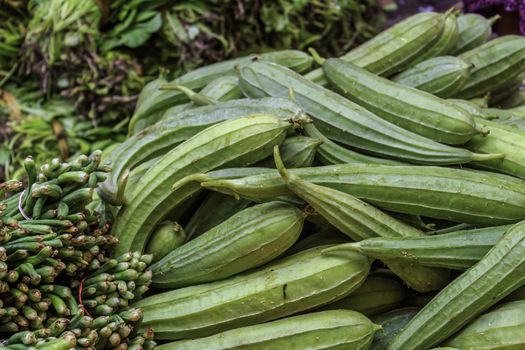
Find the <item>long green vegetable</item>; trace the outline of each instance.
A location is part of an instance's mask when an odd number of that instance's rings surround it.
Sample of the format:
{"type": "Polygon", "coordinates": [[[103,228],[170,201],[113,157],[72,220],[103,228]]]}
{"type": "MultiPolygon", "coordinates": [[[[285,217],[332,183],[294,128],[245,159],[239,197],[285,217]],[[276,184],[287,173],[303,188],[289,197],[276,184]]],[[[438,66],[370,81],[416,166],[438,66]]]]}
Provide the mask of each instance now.
{"type": "Polygon", "coordinates": [[[484,257],[510,227],[509,225],[474,229],[430,236],[397,238],[391,237],[369,239],[348,245],[353,249],[368,256],[381,259],[399,259],[407,263],[411,262],[427,266],[464,270],[468,269],[484,257]]]}
{"type": "Polygon", "coordinates": [[[464,163],[476,160],[481,160],[501,158],[502,154],[476,154],[460,148],[455,148],[440,144],[429,139],[408,131],[380,118],[372,113],[338,94],[319,86],[285,67],[262,61],[252,63],[240,68],[240,84],[244,93],[254,98],[259,98],[267,96],[280,97],[287,97],[292,92],[292,99],[310,116],[314,119],[315,126],[330,139],[367,153],[379,155],[388,158],[393,158],[408,162],[439,165],[464,163]]]}
{"type": "Polygon", "coordinates": [[[391,350],[404,349],[424,350],[436,345],[447,338],[477,316],[519,287],[525,282],[525,222],[521,222],[509,229],[503,237],[483,259],[447,286],[422,309],[395,338],[391,345],[391,350]]]}
{"type": "MultiPolygon", "coordinates": [[[[354,240],[358,241],[372,237],[390,237],[419,236],[424,234],[420,231],[399,221],[349,194],[339,191],[307,182],[296,175],[291,174],[285,169],[276,146],[274,154],[278,171],[289,189],[305,201],[333,226],[354,240]]],[[[448,270],[430,269],[413,264],[405,264],[394,259],[383,260],[390,269],[408,284],[412,288],[421,292],[426,292],[440,289],[448,283],[449,277],[448,270]]],[[[345,245],[337,245],[342,248],[345,245]]]]}
{"type": "MultiPolygon", "coordinates": [[[[420,166],[400,166],[346,164],[329,166],[295,169],[289,169],[290,174],[296,175],[306,181],[347,193],[386,210],[408,214],[425,216],[462,223],[490,226],[514,223],[525,218],[525,193],[523,180],[500,174],[442,167],[420,166]]],[[[264,174],[235,179],[219,180],[201,178],[203,187],[224,193],[257,201],[264,201],[291,193],[277,171],[264,174]]]]}
{"type": "Polygon", "coordinates": [[[199,171],[205,171],[227,166],[246,166],[257,162],[271,154],[273,146],[282,142],[293,125],[270,115],[254,115],[220,123],[204,130],[172,150],[160,159],[144,176],[137,185],[130,197],[128,204],[120,210],[112,229],[120,241],[114,253],[121,254],[129,250],[144,251],[146,243],[155,225],[162,221],[165,216],[174,208],[200,189],[193,184],[183,185],[175,191],[171,191],[173,184],[186,176],[199,171]]]}

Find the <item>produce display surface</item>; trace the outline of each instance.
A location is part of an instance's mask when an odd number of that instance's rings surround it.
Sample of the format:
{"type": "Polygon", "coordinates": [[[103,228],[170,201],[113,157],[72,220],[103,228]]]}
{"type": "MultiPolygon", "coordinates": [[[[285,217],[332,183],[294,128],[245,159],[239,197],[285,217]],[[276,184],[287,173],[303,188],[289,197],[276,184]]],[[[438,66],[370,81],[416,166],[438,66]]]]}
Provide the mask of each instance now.
{"type": "Polygon", "coordinates": [[[410,16],[338,57],[322,57],[314,50],[285,49],[229,59],[195,69],[169,80],[162,76],[144,86],[122,142],[66,160],[52,159],[38,166],[31,156],[22,161],[23,178],[0,183],[0,350],[132,349],[137,350],[275,350],[336,350],[525,350],[525,94],[521,87],[525,72],[525,36],[492,34],[491,26],[496,20],[451,9],[445,12],[425,12],[410,16]]]}

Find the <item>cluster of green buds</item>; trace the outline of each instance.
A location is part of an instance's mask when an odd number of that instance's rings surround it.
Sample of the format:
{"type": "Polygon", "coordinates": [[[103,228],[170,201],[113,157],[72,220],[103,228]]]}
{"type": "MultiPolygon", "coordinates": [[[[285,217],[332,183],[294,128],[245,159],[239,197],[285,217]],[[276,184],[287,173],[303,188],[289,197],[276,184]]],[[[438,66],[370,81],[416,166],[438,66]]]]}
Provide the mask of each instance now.
{"type": "Polygon", "coordinates": [[[126,309],[132,302],[139,300],[148,289],[152,278],[152,271],[148,269],[153,259],[153,255],[144,255],[137,252],[133,253],[126,253],[115,259],[108,260],[100,269],[93,272],[86,278],[81,281],[73,280],[72,288],[79,289],[79,298],[83,306],[93,315],[110,315],[122,309],[126,309]]]}
{"type": "Polygon", "coordinates": [[[152,259],[152,255],[142,255],[138,253],[126,253],[116,259],[110,259],[98,269],[83,277],[68,277],[62,280],[69,282],[69,287],[58,284],[41,284],[32,288],[19,282],[12,290],[17,299],[8,299],[16,305],[4,307],[4,303],[0,301],[0,313],[6,322],[0,326],[0,333],[13,334],[5,341],[9,345],[16,344],[33,345],[40,342],[45,345],[50,341],[67,342],[63,335],[67,332],[72,332],[77,348],[87,348],[95,346],[94,349],[122,348],[130,346],[134,349],[143,349],[146,342],[149,348],[154,346],[151,331],[146,334],[138,335],[134,333],[142,317],[142,310],[130,308],[129,304],[141,298],[151,283],[152,272],[147,268],[152,259]],[[57,340],[57,335],[63,336],[57,340]]]}
{"type": "Polygon", "coordinates": [[[155,348],[156,344],[153,340],[153,333],[150,329],[141,334],[136,333],[143,316],[141,309],[130,309],[110,316],[100,316],[95,318],[86,315],[84,311],[79,310],[77,314],[71,318],[56,318],[51,321],[48,326],[34,331],[24,331],[13,334],[0,345],[0,350],[30,350],[34,349],[49,350],[87,349],[94,350],[104,349],[127,350],[150,350],[155,348]]]}
{"type": "MultiPolygon", "coordinates": [[[[24,165],[27,176],[27,185],[25,190],[0,202],[1,208],[0,216],[14,220],[50,220],[55,219],[69,221],[73,223],[78,223],[86,220],[84,210],[86,205],[92,201],[93,193],[98,183],[105,180],[110,169],[101,165],[101,151],[96,151],[89,157],[83,155],[78,157],[73,162],[62,162],[58,159],[54,159],[50,162],[43,165],[37,170],[35,163],[31,157],[25,158],[24,165]]],[[[5,184],[4,192],[16,190],[20,185],[15,182],[5,184]]]]}
{"type": "Polygon", "coordinates": [[[137,300],[149,289],[152,273],[148,268],[153,256],[136,253],[128,253],[114,259],[109,259],[109,251],[119,241],[110,234],[110,227],[103,213],[92,208],[94,190],[100,182],[105,180],[108,169],[100,165],[101,152],[94,152],[90,157],[81,156],[69,163],[54,159],[37,170],[31,158],[26,159],[24,164],[27,175],[27,186],[17,180],[0,184],[0,195],[4,198],[0,203],[0,339],[4,338],[3,346],[9,349],[66,349],[77,348],[100,349],[149,349],[155,346],[151,332],[144,334],[134,334],[142,317],[142,311],[128,307],[133,301],[137,300]]]}
{"type": "Polygon", "coordinates": [[[83,271],[95,270],[101,267],[107,260],[106,256],[109,249],[117,243],[117,239],[109,234],[109,224],[101,221],[98,213],[87,210],[85,206],[91,202],[93,192],[98,183],[104,180],[107,170],[100,167],[100,152],[95,152],[89,157],[81,156],[70,163],[61,162],[57,159],[43,165],[38,173],[31,158],[26,159],[25,168],[27,175],[27,185],[25,191],[21,182],[13,181],[2,184],[0,190],[5,198],[0,204],[0,295],[1,299],[0,312],[0,333],[42,328],[49,314],[67,315],[71,314],[73,300],[70,289],[62,282],[57,280],[69,276],[74,277],[82,275],[83,271]]]}

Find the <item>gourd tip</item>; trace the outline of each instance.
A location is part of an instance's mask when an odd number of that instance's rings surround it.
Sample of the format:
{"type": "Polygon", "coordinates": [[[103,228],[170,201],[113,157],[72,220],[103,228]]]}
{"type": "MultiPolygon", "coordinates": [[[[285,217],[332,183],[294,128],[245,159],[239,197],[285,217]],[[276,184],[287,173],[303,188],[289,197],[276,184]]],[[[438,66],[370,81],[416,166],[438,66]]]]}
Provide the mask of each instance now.
{"type": "Polygon", "coordinates": [[[129,169],[125,169],[121,177],[118,179],[117,184],[117,189],[113,204],[117,205],[121,205],[124,203],[125,199],[125,192],[130,173],[130,169],[128,168],[129,169]]]}
{"type": "Polygon", "coordinates": [[[499,14],[495,15],[489,18],[488,20],[491,25],[498,21],[498,20],[502,18],[501,17],[499,14]]]}
{"type": "Polygon", "coordinates": [[[287,182],[289,178],[289,174],[287,169],[286,169],[281,157],[279,150],[279,145],[275,145],[273,150],[274,160],[277,169],[279,173],[285,182],[287,182]]]}
{"type": "Polygon", "coordinates": [[[201,173],[197,173],[195,174],[189,175],[175,182],[172,187],[172,191],[174,191],[178,189],[184,185],[191,182],[199,182],[202,186],[202,183],[210,179],[209,178],[206,174],[201,173]]]}
{"type": "Polygon", "coordinates": [[[318,65],[322,66],[326,60],[325,58],[321,57],[317,51],[314,48],[310,47],[309,46],[308,51],[314,60],[318,65]]]}
{"type": "Polygon", "coordinates": [[[475,129],[477,133],[484,137],[488,136],[490,134],[490,130],[485,128],[477,128],[475,129]]]}
{"type": "Polygon", "coordinates": [[[484,161],[497,159],[501,159],[505,158],[505,154],[501,153],[486,154],[474,153],[472,155],[472,160],[475,161],[484,161]]]}
{"type": "Polygon", "coordinates": [[[444,14],[445,17],[447,17],[451,15],[456,15],[456,12],[459,10],[454,6],[450,7],[444,14]]]}
{"type": "Polygon", "coordinates": [[[329,247],[325,248],[321,251],[323,255],[331,255],[349,258],[355,258],[356,254],[365,257],[369,260],[370,265],[374,260],[374,259],[364,255],[361,251],[358,245],[360,243],[342,243],[329,247]]]}

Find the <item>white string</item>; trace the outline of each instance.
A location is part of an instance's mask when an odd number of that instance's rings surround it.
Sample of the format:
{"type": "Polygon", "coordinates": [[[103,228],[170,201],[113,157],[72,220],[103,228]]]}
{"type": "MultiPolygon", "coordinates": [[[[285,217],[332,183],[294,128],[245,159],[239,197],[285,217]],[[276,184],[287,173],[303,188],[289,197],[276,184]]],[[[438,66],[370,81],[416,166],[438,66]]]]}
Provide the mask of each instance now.
{"type": "Polygon", "coordinates": [[[25,190],[24,190],[20,193],[18,203],[18,207],[19,211],[23,217],[27,220],[31,220],[31,219],[24,211],[22,207],[22,202],[23,196],[25,192],[25,190]]]}

